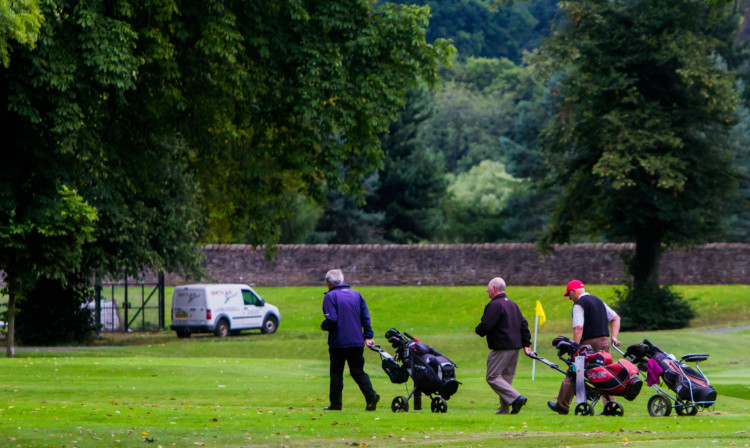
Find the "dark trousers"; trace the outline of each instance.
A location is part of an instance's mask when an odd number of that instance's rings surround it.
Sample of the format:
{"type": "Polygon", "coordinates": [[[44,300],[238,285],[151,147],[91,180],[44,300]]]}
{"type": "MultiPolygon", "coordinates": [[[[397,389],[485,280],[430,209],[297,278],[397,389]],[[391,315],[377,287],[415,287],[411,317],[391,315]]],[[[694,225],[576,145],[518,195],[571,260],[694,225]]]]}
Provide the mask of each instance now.
{"type": "Polygon", "coordinates": [[[355,347],[343,348],[329,347],[330,363],[330,389],[329,393],[330,405],[332,408],[341,409],[342,405],[343,375],[345,363],[349,365],[349,371],[352,377],[359,387],[366,400],[376,395],[376,393],[372,386],[369,376],[364,372],[364,347],[355,347]]]}

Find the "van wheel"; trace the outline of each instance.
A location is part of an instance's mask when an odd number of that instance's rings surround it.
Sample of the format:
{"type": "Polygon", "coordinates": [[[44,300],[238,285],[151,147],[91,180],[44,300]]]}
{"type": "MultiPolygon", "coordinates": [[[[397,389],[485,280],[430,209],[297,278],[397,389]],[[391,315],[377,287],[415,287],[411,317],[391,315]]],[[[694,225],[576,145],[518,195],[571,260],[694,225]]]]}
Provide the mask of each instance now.
{"type": "Polygon", "coordinates": [[[261,330],[263,333],[270,334],[274,333],[278,327],[278,320],[273,316],[269,316],[264,319],[263,324],[261,330]]]}
{"type": "Polygon", "coordinates": [[[185,329],[178,329],[180,330],[176,330],[177,337],[180,338],[189,338],[191,334],[189,330],[185,329]]]}
{"type": "Polygon", "coordinates": [[[221,319],[217,324],[215,328],[214,333],[217,337],[223,337],[221,338],[228,336],[229,332],[229,327],[228,323],[225,319],[221,319]]]}

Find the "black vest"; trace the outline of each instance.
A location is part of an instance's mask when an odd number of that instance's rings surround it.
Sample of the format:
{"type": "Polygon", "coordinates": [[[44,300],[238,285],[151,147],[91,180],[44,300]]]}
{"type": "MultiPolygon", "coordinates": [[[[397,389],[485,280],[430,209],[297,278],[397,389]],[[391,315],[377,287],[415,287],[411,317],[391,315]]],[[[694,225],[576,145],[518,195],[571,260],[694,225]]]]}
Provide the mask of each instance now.
{"type": "Polygon", "coordinates": [[[574,303],[582,307],[584,314],[584,324],[581,341],[604,336],[609,336],[608,323],[606,307],[603,301],[597,297],[589,294],[581,297],[574,303]]]}

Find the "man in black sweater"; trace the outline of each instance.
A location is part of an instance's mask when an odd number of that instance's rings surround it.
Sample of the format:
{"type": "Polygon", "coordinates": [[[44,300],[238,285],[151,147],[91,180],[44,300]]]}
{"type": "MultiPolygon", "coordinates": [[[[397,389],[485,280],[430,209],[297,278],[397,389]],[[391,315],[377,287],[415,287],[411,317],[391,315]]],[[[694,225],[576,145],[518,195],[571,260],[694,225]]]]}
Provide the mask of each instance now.
{"type": "Polygon", "coordinates": [[[506,285],[502,278],[496,277],[489,282],[487,289],[488,296],[491,300],[485,307],[481,321],[474,331],[479,335],[486,338],[490,351],[487,362],[486,381],[499,397],[501,406],[496,410],[495,414],[517,414],[526,403],[528,399],[523,396],[511,385],[514,377],[518,359],[518,350],[522,348],[526,354],[530,354],[531,336],[527,321],[522,314],[516,303],[508,299],[505,293],[506,285]]]}
{"type": "MultiPolygon", "coordinates": [[[[584,284],[578,280],[571,280],[567,286],[565,294],[573,303],[572,313],[574,342],[583,345],[589,345],[597,352],[603,352],[610,353],[610,338],[612,344],[619,347],[620,343],[617,338],[620,326],[620,317],[599,298],[586,292],[584,284]],[[611,338],[609,328],[610,322],[612,327],[611,338]]],[[[566,376],[563,381],[556,402],[548,401],[548,408],[562,415],[568,414],[571,402],[575,394],[575,385],[572,377],[566,376]]],[[[606,396],[602,402],[606,402],[606,396]]]]}

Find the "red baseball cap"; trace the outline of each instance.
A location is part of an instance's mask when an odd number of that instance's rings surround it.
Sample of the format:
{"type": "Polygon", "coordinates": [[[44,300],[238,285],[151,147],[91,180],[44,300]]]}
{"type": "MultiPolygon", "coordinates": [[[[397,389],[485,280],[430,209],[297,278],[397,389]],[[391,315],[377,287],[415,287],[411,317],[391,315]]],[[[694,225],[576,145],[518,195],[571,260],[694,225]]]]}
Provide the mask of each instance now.
{"type": "Polygon", "coordinates": [[[577,280],[571,280],[567,285],[566,292],[562,295],[564,296],[568,296],[571,290],[575,290],[577,289],[584,288],[584,284],[581,281],[577,280]]]}

